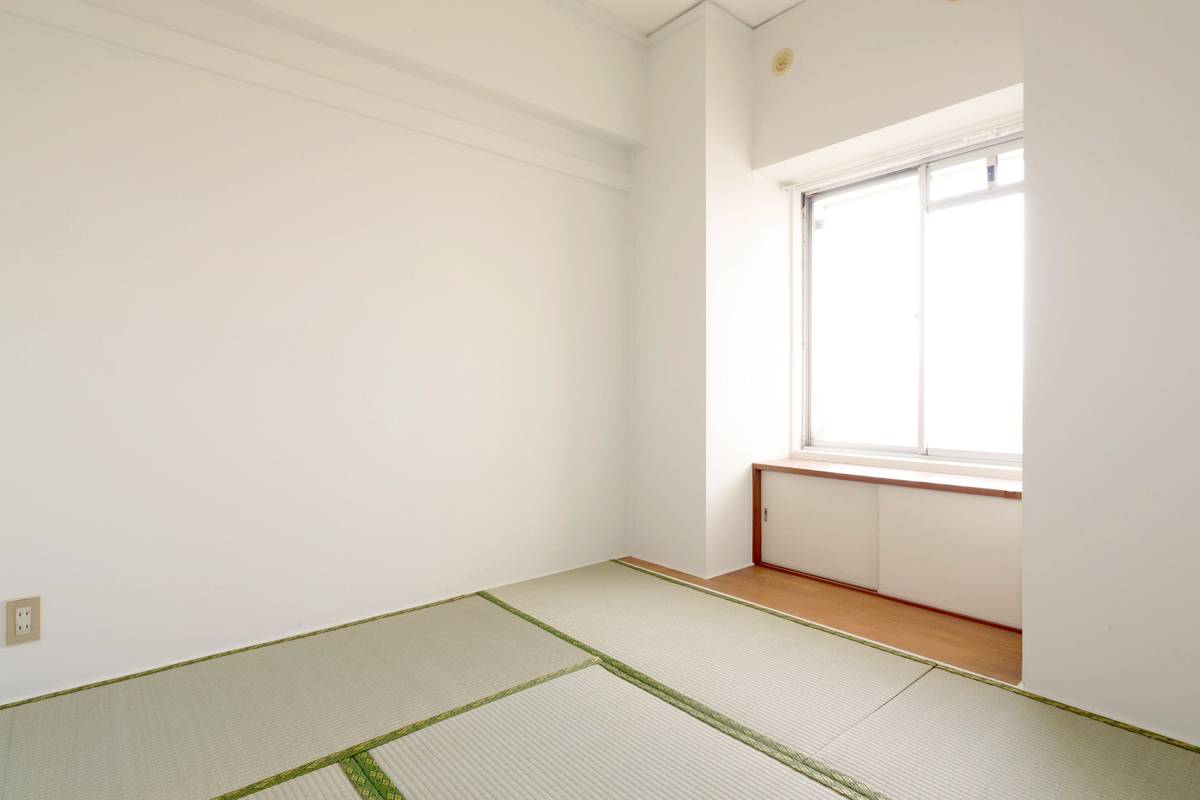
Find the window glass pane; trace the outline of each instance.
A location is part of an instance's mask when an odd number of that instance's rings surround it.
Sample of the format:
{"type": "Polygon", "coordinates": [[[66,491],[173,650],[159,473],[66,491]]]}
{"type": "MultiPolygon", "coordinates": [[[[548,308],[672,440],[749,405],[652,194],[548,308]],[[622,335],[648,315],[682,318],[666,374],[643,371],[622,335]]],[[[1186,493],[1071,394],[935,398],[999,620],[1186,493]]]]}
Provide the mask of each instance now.
{"type": "Polygon", "coordinates": [[[810,437],[817,442],[911,448],[917,447],[919,239],[921,211],[917,176],[910,175],[822,199],[818,196],[813,205],[810,323],[810,437]]]}
{"type": "Polygon", "coordinates": [[[1017,194],[977,201],[928,214],[926,230],[925,374],[926,436],[928,448],[1001,454],[1021,453],[1023,353],[1023,194],[1017,194]]]}
{"type": "Polygon", "coordinates": [[[987,159],[982,157],[974,160],[939,168],[930,168],[929,173],[929,200],[936,201],[987,189],[987,159]]]}
{"type": "Polygon", "coordinates": [[[1024,177],[1024,170],[1023,149],[1018,149],[999,154],[998,160],[996,181],[997,185],[1007,185],[1022,181],[1024,177]]]}

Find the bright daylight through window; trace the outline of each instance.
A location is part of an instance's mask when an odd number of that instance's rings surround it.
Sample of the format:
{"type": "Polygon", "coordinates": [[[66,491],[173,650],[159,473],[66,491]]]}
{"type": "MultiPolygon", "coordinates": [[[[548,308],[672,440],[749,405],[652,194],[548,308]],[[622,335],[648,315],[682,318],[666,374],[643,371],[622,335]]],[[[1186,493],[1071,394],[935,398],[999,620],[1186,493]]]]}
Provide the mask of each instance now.
{"type": "Polygon", "coordinates": [[[804,275],[804,446],[914,454],[984,461],[1018,461],[1021,453],[1023,344],[1022,315],[1024,252],[1023,149],[1017,140],[868,181],[805,196],[806,252],[804,275]]]}

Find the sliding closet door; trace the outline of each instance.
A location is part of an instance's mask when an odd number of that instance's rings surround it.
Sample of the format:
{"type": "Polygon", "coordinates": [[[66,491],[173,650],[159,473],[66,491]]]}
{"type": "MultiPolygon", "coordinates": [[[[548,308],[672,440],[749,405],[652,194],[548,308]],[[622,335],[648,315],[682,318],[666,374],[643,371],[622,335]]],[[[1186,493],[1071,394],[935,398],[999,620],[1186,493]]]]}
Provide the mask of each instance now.
{"type": "Polygon", "coordinates": [[[766,512],[762,527],[762,558],[767,563],[871,589],[879,589],[878,487],[872,484],[808,477],[767,471],[762,473],[762,503],[766,512]]]}

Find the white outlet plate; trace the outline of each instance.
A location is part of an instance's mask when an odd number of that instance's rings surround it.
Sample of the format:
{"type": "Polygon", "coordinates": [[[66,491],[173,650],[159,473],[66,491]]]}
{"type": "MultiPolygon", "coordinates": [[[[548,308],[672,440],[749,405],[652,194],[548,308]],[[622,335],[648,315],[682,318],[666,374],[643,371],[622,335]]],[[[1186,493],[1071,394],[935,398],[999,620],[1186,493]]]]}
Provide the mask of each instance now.
{"type": "Polygon", "coordinates": [[[39,640],[41,632],[41,604],[40,597],[33,597],[7,601],[5,611],[6,645],[10,646],[39,640]]]}

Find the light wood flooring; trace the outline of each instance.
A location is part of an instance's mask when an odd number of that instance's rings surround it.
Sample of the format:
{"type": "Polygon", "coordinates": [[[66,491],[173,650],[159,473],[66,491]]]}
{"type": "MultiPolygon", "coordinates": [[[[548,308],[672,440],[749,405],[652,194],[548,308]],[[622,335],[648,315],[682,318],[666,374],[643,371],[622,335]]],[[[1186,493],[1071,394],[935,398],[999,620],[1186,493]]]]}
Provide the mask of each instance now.
{"type": "Polygon", "coordinates": [[[1019,633],[852,589],[759,566],[752,566],[710,579],[703,579],[632,557],[627,562],[777,610],[954,666],[1013,684],[1021,681],[1022,637],[1019,633]]]}

